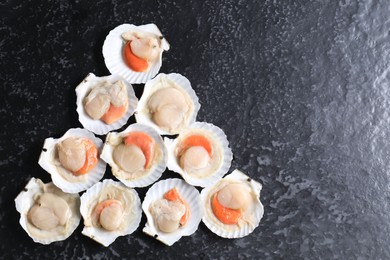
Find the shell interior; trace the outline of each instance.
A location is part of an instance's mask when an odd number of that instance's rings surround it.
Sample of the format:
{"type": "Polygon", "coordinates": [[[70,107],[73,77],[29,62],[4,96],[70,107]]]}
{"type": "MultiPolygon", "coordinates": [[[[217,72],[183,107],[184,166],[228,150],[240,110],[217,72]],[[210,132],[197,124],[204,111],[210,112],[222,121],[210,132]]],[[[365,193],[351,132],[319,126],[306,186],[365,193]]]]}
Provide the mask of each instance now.
{"type": "Polygon", "coordinates": [[[178,134],[181,129],[177,129],[176,131],[172,132],[168,132],[162,129],[151,119],[151,115],[146,112],[150,96],[157,90],[155,86],[161,79],[165,77],[167,79],[174,82],[179,87],[187,94],[189,98],[192,102],[192,108],[186,122],[185,123],[184,128],[196,121],[196,118],[201,105],[200,106],[199,100],[188,79],[185,77],[177,73],[172,73],[168,74],[160,73],[153,79],[147,82],[145,85],[143,94],[139,102],[135,116],[137,122],[153,127],[159,134],[164,135],[171,135],[178,134]]]}
{"type": "Polygon", "coordinates": [[[219,236],[226,238],[240,238],[248,235],[253,232],[255,228],[259,225],[261,219],[264,213],[264,209],[262,204],[259,199],[262,186],[260,183],[255,181],[245,174],[238,170],[234,170],[234,171],[218,182],[214,186],[210,186],[202,190],[201,195],[202,203],[205,209],[205,213],[202,219],[204,223],[211,231],[219,236]],[[240,225],[228,225],[221,223],[214,215],[211,206],[210,197],[217,191],[215,187],[224,182],[231,182],[229,181],[239,182],[246,185],[251,188],[252,197],[254,198],[254,202],[250,210],[250,220],[240,225]]]}
{"type": "Polygon", "coordinates": [[[135,95],[133,87],[125,80],[121,77],[117,75],[112,75],[104,77],[96,77],[93,73],[89,73],[85,79],[76,87],[77,102],[77,112],[79,116],[79,120],[84,127],[98,135],[103,135],[113,130],[119,129],[126,124],[129,118],[133,115],[138,103],[138,99],[135,95]],[[84,104],[84,99],[89,93],[96,85],[106,81],[113,83],[119,80],[122,80],[126,86],[128,97],[128,108],[125,115],[115,122],[111,124],[107,124],[100,120],[95,120],[90,117],[85,111],[84,104]]]}
{"type": "Polygon", "coordinates": [[[49,138],[45,139],[42,151],[38,160],[39,165],[51,175],[53,183],[63,191],[69,193],[77,193],[85,190],[92,186],[103,178],[106,168],[106,164],[103,160],[99,159],[97,165],[89,172],[87,174],[72,177],[72,181],[68,180],[63,177],[63,174],[68,174],[73,176],[71,172],[62,167],[57,159],[55,159],[56,155],[56,145],[62,141],[69,137],[85,137],[92,141],[96,145],[99,154],[103,146],[102,140],[96,137],[89,130],[78,128],[74,128],[68,130],[60,139],[49,138]]]}
{"type": "Polygon", "coordinates": [[[168,153],[168,161],[167,166],[169,170],[179,173],[189,184],[196,186],[206,187],[211,185],[223,177],[228,171],[230,167],[233,156],[232,152],[229,146],[229,143],[225,134],[220,128],[212,124],[203,122],[194,122],[175,139],[164,138],[168,153]],[[215,169],[213,173],[206,177],[200,178],[189,174],[184,171],[178,163],[178,159],[175,154],[175,150],[179,144],[181,136],[185,136],[193,131],[197,131],[198,130],[205,131],[215,142],[218,146],[221,151],[221,162],[219,167],[215,169]]]}
{"type": "Polygon", "coordinates": [[[112,169],[113,175],[128,187],[145,187],[151,184],[160,178],[162,174],[166,169],[167,157],[167,153],[166,148],[162,139],[158,133],[152,128],[148,126],[136,123],[131,125],[123,131],[118,133],[109,133],[106,138],[105,144],[102,151],[101,158],[105,161],[110,165],[112,169]],[[144,176],[134,179],[127,179],[122,177],[115,174],[114,168],[120,168],[115,162],[113,158],[113,152],[115,147],[108,142],[111,138],[122,137],[131,132],[135,132],[136,131],[142,132],[146,133],[153,138],[156,144],[161,152],[161,157],[158,162],[154,163],[144,176]]]}
{"type": "Polygon", "coordinates": [[[154,184],[148,191],[142,204],[142,208],[147,217],[147,222],[143,230],[147,234],[154,237],[158,240],[169,246],[173,245],[176,242],[183,236],[190,236],[196,231],[201,220],[203,213],[199,192],[194,187],[189,185],[181,179],[175,179],[170,179],[162,180],[154,184]],[[162,200],[164,193],[175,187],[189,206],[190,210],[190,219],[186,225],[173,233],[166,233],[161,231],[156,227],[153,216],[150,211],[150,207],[152,203],[161,198],[162,200]]]}
{"type": "Polygon", "coordinates": [[[161,32],[155,24],[149,24],[137,26],[132,24],[122,24],[110,31],[105,40],[103,46],[103,54],[106,66],[111,73],[120,75],[124,78],[131,83],[144,83],[155,76],[159,71],[162,65],[162,52],[169,50],[169,44],[164,37],[161,42],[162,46],[160,55],[157,61],[152,64],[148,71],[144,72],[136,72],[132,70],[128,67],[124,61],[122,53],[123,46],[124,42],[121,35],[127,31],[137,31],[148,32],[154,34],[158,36],[162,36],[161,32]]]}
{"type": "Polygon", "coordinates": [[[24,189],[15,199],[15,204],[17,211],[21,214],[19,222],[22,227],[33,240],[34,242],[44,244],[46,245],[56,241],[61,241],[67,239],[74,231],[80,223],[81,216],[79,212],[80,198],[78,194],[65,194],[51,183],[43,184],[56,190],[57,194],[63,194],[71,198],[75,202],[75,207],[71,209],[72,214],[68,221],[66,231],[57,235],[45,238],[40,238],[33,235],[29,230],[27,223],[28,220],[27,215],[30,209],[34,204],[34,195],[42,190],[41,185],[44,183],[42,183],[40,179],[32,178],[30,180],[24,189]]]}
{"type": "Polygon", "coordinates": [[[138,227],[142,217],[141,202],[139,197],[136,191],[125,186],[119,182],[116,182],[112,180],[106,179],[102,181],[104,182],[99,182],[85,192],[81,197],[81,202],[80,211],[85,223],[95,205],[94,203],[99,196],[102,191],[108,188],[115,189],[125,189],[128,193],[128,194],[132,199],[133,204],[131,206],[132,208],[128,211],[132,214],[125,218],[124,228],[121,230],[108,231],[102,228],[91,226],[84,226],[84,229],[82,230],[82,234],[91,238],[101,244],[107,247],[108,246],[115,241],[117,237],[132,234],[138,227]]]}

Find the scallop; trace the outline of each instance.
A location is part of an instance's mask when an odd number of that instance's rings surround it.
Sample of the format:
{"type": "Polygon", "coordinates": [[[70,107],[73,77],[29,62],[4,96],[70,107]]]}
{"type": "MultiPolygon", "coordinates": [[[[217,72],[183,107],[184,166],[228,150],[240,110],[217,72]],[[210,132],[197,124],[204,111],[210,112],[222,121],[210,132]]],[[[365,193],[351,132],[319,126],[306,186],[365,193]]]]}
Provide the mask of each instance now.
{"type": "Polygon", "coordinates": [[[116,133],[109,133],[106,138],[101,157],[105,161],[110,165],[113,175],[128,187],[144,187],[149,185],[159,179],[166,168],[167,158],[167,152],[163,141],[157,132],[152,128],[148,126],[140,124],[132,124],[122,132],[116,133]]]}
{"type": "Polygon", "coordinates": [[[92,133],[86,129],[74,128],[68,130],[60,139],[50,138],[45,139],[42,151],[39,158],[39,165],[51,175],[53,183],[63,191],[69,193],[77,193],[87,189],[103,178],[106,167],[106,163],[98,157],[103,146],[103,142],[92,133]]]}
{"type": "Polygon", "coordinates": [[[177,134],[184,129],[190,124],[195,122],[200,106],[198,99],[188,79],[181,75],[176,73],[166,74],[161,73],[152,80],[148,81],[145,85],[144,92],[140,100],[135,116],[138,123],[142,123],[150,126],[154,128],[162,135],[173,135],[177,134]]]}
{"type": "Polygon", "coordinates": [[[76,100],[78,114],[80,123],[87,129],[99,135],[107,134],[110,131],[118,129],[125,125],[130,117],[133,115],[138,103],[138,99],[135,95],[132,85],[130,84],[119,75],[113,75],[102,77],[96,77],[93,73],[89,73],[87,76],[76,88],[77,102],[76,100]]]}
{"type": "Polygon", "coordinates": [[[56,241],[61,241],[66,239],[72,234],[79,224],[81,217],[79,212],[80,198],[78,194],[71,194],[65,193],[58,188],[52,183],[44,184],[40,179],[32,178],[21,193],[16,197],[15,202],[16,209],[21,215],[19,223],[22,227],[33,240],[34,242],[44,244],[49,244],[56,241]]]}
{"type": "Polygon", "coordinates": [[[150,79],[157,75],[162,65],[162,53],[170,48],[169,44],[155,24],[149,24],[137,26],[132,24],[122,24],[113,29],[107,36],[104,42],[103,49],[103,54],[106,66],[112,74],[117,74],[121,76],[131,83],[145,83],[150,79]]]}
{"type": "Polygon", "coordinates": [[[259,224],[264,212],[263,206],[260,201],[260,193],[262,185],[238,170],[234,170],[233,172],[217,182],[217,183],[202,190],[201,195],[202,202],[205,212],[202,220],[207,227],[213,232],[219,236],[226,238],[238,238],[246,236],[253,232],[259,224]]]}
{"type": "Polygon", "coordinates": [[[163,138],[168,150],[168,169],[178,173],[191,185],[205,187],[211,185],[223,177],[229,170],[233,156],[226,136],[222,130],[213,124],[202,122],[194,122],[178,135],[176,139],[163,138]]]}
{"type": "Polygon", "coordinates": [[[147,217],[147,222],[143,230],[147,234],[152,236],[166,245],[171,246],[183,236],[190,236],[196,231],[201,220],[203,212],[199,193],[197,189],[180,179],[166,179],[155,183],[148,191],[142,204],[142,208],[147,217]]]}
{"type": "Polygon", "coordinates": [[[85,192],[81,197],[81,204],[80,208],[81,214],[84,220],[84,227],[82,231],[82,234],[91,238],[101,244],[107,247],[116,240],[117,237],[131,234],[138,228],[142,214],[140,198],[135,190],[127,187],[120,183],[106,178],[103,182],[99,182],[85,192]]]}

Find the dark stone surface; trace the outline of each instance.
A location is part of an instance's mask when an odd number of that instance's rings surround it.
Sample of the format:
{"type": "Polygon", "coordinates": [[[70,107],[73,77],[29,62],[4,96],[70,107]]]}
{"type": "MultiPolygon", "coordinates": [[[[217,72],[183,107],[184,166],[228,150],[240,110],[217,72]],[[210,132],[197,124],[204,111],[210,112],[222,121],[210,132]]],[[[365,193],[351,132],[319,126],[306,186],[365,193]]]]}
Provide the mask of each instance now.
{"type": "MultiPolygon", "coordinates": [[[[319,259],[390,259],[390,229],[390,111],[390,6],[388,1],[373,0],[307,1],[114,1],[76,1],[4,0],[0,5],[0,72],[1,81],[0,118],[2,123],[0,136],[0,257],[20,259],[26,257],[55,259],[88,258],[98,259],[115,258],[198,258],[319,259]],[[77,119],[74,89],[89,71],[101,76],[108,74],[101,51],[104,38],[110,30],[122,23],[145,24],[155,22],[171,44],[171,50],[164,55],[162,72],[178,72],[189,78],[202,104],[198,119],[216,124],[226,132],[235,156],[231,169],[239,168],[263,184],[261,199],[265,207],[265,215],[259,227],[248,237],[232,240],[218,238],[202,224],[194,235],[183,238],[170,248],[142,233],[145,217],[135,234],[119,238],[108,249],[81,235],[82,224],[69,239],[46,246],[33,243],[18,223],[19,216],[14,207],[14,199],[32,176],[50,181],[49,176],[37,163],[43,140],[50,136],[59,137],[70,128],[81,126],[77,119]]],[[[146,189],[137,189],[143,199],[146,189]]],[[[137,85],[138,97],[142,92],[142,85],[137,85]]],[[[178,176],[168,172],[164,176],[178,176]]],[[[108,171],[106,178],[112,177],[108,171]]]]}

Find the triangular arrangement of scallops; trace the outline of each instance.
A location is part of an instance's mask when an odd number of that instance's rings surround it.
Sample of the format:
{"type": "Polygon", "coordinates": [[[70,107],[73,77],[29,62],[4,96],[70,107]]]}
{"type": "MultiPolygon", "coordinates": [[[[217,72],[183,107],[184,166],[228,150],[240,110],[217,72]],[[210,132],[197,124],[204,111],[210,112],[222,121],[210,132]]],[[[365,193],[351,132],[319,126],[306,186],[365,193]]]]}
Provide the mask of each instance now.
{"type": "Polygon", "coordinates": [[[76,88],[78,118],[83,128],[70,128],[62,137],[45,139],[38,164],[51,175],[52,182],[46,184],[33,177],[15,200],[17,211],[21,213],[20,224],[35,243],[48,244],[68,238],[78,226],[82,215],[85,224],[82,234],[107,247],[119,237],[132,234],[139,226],[143,210],[148,220],[142,231],[169,246],[183,237],[192,235],[196,231],[201,220],[213,233],[226,238],[237,238],[247,236],[258,226],[263,214],[263,206],[260,201],[261,184],[236,169],[227,176],[233,157],[227,137],[222,129],[210,123],[195,121],[201,104],[187,77],[176,73],[158,74],[162,65],[162,54],[171,47],[155,24],[140,25],[122,24],[112,30],[107,36],[103,46],[104,61],[111,75],[99,77],[90,72],[76,88]],[[167,168],[181,175],[183,179],[171,178],[159,180],[167,168]],[[132,84],[145,83],[143,94],[138,102],[132,84]],[[107,179],[101,181],[106,171],[106,164],[110,165],[113,175],[118,181],[107,179]],[[150,186],[142,203],[135,189],[150,186]],[[133,114],[137,122],[120,132],[114,132],[127,124],[133,114]],[[195,186],[204,188],[200,194],[195,186]],[[105,141],[99,138],[105,134],[105,141]]]}

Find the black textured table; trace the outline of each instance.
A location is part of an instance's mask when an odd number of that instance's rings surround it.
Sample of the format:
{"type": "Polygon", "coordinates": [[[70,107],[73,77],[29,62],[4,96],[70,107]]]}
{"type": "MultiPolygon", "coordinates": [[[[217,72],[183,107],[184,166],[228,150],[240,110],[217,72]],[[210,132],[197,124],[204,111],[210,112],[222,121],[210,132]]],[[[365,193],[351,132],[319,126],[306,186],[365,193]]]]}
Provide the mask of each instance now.
{"type": "MultiPolygon", "coordinates": [[[[0,258],[97,259],[115,258],[198,258],[319,259],[390,259],[390,6],[388,1],[373,0],[349,1],[159,1],[89,1],[30,1],[4,0],[0,5],[1,22],[0,57],[1,92],[0,101],[1,130],[0,149],[0,258]],[[110,30],[123,23],[143,24],[155,22],[171,44],[171,49],[164,54],[162,72],[178,72],[189,78],[202,106],[197,119],[215,124],[227,133],[234,155],[231,170],[238,168],[263,184],[261,199],[265,207],[265,214],[259,227],[247,237],[234,240],[223,239],[210,232],[202,222],[197,232],[168,247],[141,232],[147,218],[143,216],[140,227],[132,235],[118,238],[110,247],[105,248],[81,234],[82,223],[69,239],[46,246],[33,243],[19,224],[19,215],[14,208],[14,199],[32,176],[48,182],[51,178],[37,163],[44,139],[51,136],[59,137],[70,128],[81,126],[77,118],[74,87],[91,71],[99,76],[108,75],[101,52],[104,39],[110,30]]],[[[142,93],[143,85],[135,85],[138,98],[142,93]]],[[[179,175],[166,171],[163,178],[174,177],[179,175]]],[[[142,200],[147,188],[137,189],[142,200]]],[[[113,178],[109,170],[104,178],[113,178]]]]}

